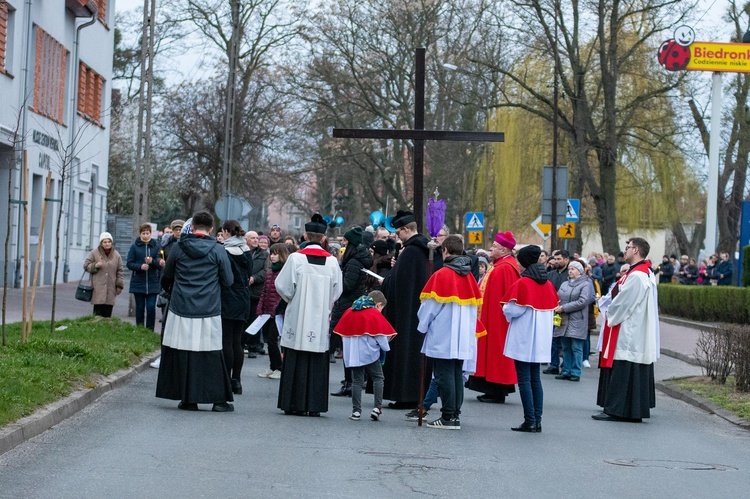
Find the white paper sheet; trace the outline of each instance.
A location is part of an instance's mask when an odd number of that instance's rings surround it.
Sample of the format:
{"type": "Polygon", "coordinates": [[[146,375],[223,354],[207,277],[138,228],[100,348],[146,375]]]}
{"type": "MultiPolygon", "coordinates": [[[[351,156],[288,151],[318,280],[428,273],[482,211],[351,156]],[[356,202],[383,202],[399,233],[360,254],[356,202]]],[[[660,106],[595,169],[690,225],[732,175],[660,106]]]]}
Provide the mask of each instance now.
{"type": "Polygon", "coordinates": [[[258,316],[254,321],[245,331],[251,335],[254,335],[258,333],[262,327],[268,320],[272,316],[269,314],[263,314],[258,316]]]}
{"type": "Polygon", "coordinates": [[[379,280],[380,282],[384,281],[384,277],[381,276],[367,269],[362,268],[361,271],[379,280]]]}

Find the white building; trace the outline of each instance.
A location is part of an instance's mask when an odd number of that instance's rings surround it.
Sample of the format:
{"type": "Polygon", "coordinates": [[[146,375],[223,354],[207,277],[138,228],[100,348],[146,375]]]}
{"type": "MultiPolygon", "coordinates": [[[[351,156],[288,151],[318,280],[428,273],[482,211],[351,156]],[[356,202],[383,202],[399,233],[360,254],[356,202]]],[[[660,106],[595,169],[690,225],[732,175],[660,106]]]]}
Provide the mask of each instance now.
{"type": "Polygon", "coordinates": [[[106,227],[106,210],[111,90],[114,41],[115,1],[99,0],[0,0],[0,264],[5,264],[4,243],[10,230],[8,285],[17,285],[21,282],[24,252],[24,219],[21,201],[25,189],[28,193],[29,279],[33,274],[33,262],[37,253],[47,174],[53,172],[42,244],[40,283],[51,284],[54,269],[55,233],[59,203],[62,202],[60,265],[58,281],[79,279],[87,252],[98,243],[98,236],[106,227]],[[26,154],[27,176],[22,176],[23,150],[26,154]],[[66,164],[65,186],[61,193],[61,174],[66,164]],[[11,212],[10,226],[6,223],[9,201],[11,212]]]}

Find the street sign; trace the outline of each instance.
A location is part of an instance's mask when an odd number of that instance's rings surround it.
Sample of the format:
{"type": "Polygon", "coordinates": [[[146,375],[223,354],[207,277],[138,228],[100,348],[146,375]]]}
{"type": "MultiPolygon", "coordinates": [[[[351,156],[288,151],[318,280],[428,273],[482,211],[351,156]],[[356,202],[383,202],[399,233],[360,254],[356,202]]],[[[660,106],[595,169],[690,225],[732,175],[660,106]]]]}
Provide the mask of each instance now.
{"type": "Polygon", "coordinates": [[[580,218],[580,199],[568,199],[567,201],[566,222],[579,222],[580,218]]]}
{"type": "MultiPolygon", "coordinates": [[[[562,226],[565,222],[565,215],[567,210],[568,188],[568,166],[556,166],[556,184],[557,192],[555,197],[556,201],[556,206],[557,224],[562,226]]],[[[549,224],[552,223],[551,217],[553,192],[552,186],[553,180],[553,166],[543,166],[542,191],[542,221],[549,224]]]]}
{"type": "Polygon", "coordinates": [[[568,223],[558,228],[558,237],[562,239],[571,239],[575,238],[575,228],[576,224],[572,222],[568,222],[568,223]]]}
{"type": "Polygon", "coordinates": [[[551,229],[551,225],[542,223],[542,217],[540,214],[531,224],[532,228],[536,231],[539,236],[546,241],[550,236],[551,229]]]}
{"type": "Polygon", "coordinates": [[[483,232],[481,231],[475,231],[471,230],[473,231],[468,231],[468,235],[469,235],[468,239],[470,245],[481,245],[483,240],[483,232]]]}
{"type": "Polygon", "coordinates": [[[484,212],[467,212],[465,218],[467,231],[480,231],[484,230],[484,212]]]}

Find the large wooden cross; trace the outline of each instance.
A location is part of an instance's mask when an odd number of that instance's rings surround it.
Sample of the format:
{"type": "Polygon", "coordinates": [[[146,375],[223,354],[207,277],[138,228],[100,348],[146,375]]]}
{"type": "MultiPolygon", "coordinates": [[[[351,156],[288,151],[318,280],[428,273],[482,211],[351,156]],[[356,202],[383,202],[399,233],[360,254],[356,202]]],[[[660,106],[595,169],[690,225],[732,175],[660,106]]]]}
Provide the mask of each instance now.
{"type": "Polygon", "coordinates": [[[412,140],[414,144],[413,165],[414,199],[413,208],[419,231],[422,231],[424,214],[423,201],[424,167],[424,140],[460,141],[504,142],[504,132],[482,132],[462,131],[424,130],[425,60],[426,48],[416,48],[415,93],[415,110],[414,129],[357,129],[333,128],[333,138],[358,138],[412,140]]]}

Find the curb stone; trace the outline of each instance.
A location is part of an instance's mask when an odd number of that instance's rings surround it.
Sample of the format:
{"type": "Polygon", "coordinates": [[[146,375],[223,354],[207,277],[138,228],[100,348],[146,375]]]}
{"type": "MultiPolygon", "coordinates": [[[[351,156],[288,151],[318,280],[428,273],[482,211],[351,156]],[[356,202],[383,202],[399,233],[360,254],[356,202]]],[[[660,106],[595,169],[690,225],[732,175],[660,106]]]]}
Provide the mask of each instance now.
{"type": "Polygon", "coordinates": [[[714,414],[729,422],[738,426],[746,430],[750,430],[750,422],[739,417],[733,413],[714,404],[710,401],[697,395],[682,389],[669,383],[655,382],[655,388],[672,397],[678,399],[703,410],[709,413],[714,414]]]}
{"type": "Polygon", "coordinates": [[[32,414],[0,429],[0,456],[27,440],[44,432],[80,411],[95,401],[104,394],[129,382],[133,377],[149,368],[149,364],[159,357],[161,350],[150,353],[142,359],[141,363],[133,367],[123,369],[114,373],[98,383],[96,387],[77,391],[64,398],[37,410],[32,414]]]}

